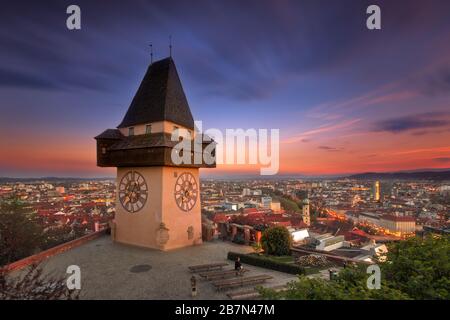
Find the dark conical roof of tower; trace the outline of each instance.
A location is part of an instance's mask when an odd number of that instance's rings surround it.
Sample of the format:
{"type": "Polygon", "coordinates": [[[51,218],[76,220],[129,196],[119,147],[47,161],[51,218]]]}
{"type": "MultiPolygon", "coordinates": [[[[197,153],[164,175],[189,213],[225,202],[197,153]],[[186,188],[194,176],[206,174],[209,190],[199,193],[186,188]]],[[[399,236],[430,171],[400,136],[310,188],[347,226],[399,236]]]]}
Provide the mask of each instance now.
{"type": "Polygon", "coordinates": [[[194,121],[183,89],[173,59],[169,57],[151,64],[148,69],[134,97],[124,118],[118,127],[119,128],[160,121],[170,121],[190,129],[194,129],[194,121]]]}

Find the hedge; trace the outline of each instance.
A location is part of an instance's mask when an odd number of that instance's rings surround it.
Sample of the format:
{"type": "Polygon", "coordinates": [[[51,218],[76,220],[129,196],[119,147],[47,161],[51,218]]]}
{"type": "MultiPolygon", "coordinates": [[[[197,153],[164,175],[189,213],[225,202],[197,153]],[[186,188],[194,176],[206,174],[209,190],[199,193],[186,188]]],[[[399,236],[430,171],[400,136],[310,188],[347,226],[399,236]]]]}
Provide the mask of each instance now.
{"type": "Polygon", "coordinates": [[[278,262],[265,258],[265,256],[261,256],[249,254],[242,254],[234,252],[228,252],[227,258],[230,260],[235,261],[237,257],[240,257],[241,262],[251,265],[268,269],[274,270],[291,274],[309,274],[311,270],[308,270],[301,266],[294,264],[290,264],[278,262]]]}

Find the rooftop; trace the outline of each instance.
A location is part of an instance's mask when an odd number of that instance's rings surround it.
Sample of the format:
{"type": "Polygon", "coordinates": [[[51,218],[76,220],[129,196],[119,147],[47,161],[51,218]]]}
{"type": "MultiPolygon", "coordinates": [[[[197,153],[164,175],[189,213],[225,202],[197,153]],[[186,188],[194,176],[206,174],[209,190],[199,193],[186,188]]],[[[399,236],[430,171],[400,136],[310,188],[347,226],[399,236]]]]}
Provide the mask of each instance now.
{"type": "Polygon", "coordinates": [[[170,121],[190,129],[194,129],[194,122],[181,82],[173,59],[170,57],[155,62],[150,65],[135,95],[123,120],[119,126],[119,128],[161,121],[170,121]]]}

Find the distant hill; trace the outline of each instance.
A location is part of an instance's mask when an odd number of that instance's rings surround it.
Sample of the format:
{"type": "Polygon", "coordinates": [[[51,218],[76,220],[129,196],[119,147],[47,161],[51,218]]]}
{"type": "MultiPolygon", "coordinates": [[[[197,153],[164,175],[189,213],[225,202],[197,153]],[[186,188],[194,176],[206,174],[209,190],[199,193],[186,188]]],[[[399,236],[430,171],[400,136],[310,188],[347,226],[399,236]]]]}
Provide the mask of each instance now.
{"type": "MultiPolygon", "coordinates": [[[[251,179],[260,180],[281,180],[290,179],[313,180],[328,180],[343,179],[366,180],[417,180],[450,181],[450,169],[425,169],[421,170],[404,171],[392,172],[372,172],[360,173],[349,175],[337,175],[315,176],[309,176],[282,174],[271,176],[250,175],[222,176],[210,176],[202,177],[202,179],[210,180],[241,180],[243,181],[251,179]]],[[[55,183],[92,181],[111,180],[115,180],[115,177],[94,177],[90,178],[70,177],[49,177],[27,178],[0,177],[0,183],[33,182],[45,181],[55,183]]]]}
{"type": "Polygon", "coordinates": [[[29,182],[36,182],[40,181],[51,182],[55,183],[58,182],[73,182],[94,181],[108,180],[112,180],[116,179],[112,177],[88,178],[68,177],[49,177],[27,178],[22,178],[4,177],[0,177],[0,183],[9,183],[24,182],[22,183],[29,182]]]}
{"type": "Polygon", "coordinates": [[[371,172],[351,175],[346,177],[350,179],[361,180],[426,180],[441,181],[450,180],[450,170],[448,171],[424,171],[402,172],[381,173],[371,172]]]}

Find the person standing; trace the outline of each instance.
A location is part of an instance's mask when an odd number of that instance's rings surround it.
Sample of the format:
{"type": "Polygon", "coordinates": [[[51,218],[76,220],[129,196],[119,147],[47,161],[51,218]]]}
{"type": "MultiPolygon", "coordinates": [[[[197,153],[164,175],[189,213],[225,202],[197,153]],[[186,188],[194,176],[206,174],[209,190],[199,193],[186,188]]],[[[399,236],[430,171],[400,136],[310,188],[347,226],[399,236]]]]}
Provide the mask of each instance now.
{"type": "Polygon", "coordinates": [[[192,297],[195,297],[197,294],[197,284],[196,277],[193,275],[191,278],[191,293],[192,297]]]}
{"type": "Polygon", "coordinates": [[[240,257],[237,257],[235,263],[235,267],[236,275],[240,275],[242,271],[242,266],[240,261],[240,257]]]}

